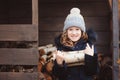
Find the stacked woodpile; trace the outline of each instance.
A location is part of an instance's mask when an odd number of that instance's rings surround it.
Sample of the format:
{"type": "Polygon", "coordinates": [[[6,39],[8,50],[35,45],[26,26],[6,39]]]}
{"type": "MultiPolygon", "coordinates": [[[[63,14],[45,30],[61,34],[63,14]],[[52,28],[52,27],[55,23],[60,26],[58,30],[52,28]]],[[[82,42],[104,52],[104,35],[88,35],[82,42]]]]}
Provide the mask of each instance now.
{"type": "Polygon", "coordinates": [[[42,73],[39,75],[39,79],[42,80],[40,79],[47,80],[53,80],[53,78],[55,78],[53,74],[52,73],[52,68],[54,64],[53,63],[52,57],[53,57],[52,53],[56,50],[56,46],[55,48],[52,44],[47,44],[49,45],[39,47],[38,49],[39,51],[39,57],[38,68],[38,72],[42,73]]]}

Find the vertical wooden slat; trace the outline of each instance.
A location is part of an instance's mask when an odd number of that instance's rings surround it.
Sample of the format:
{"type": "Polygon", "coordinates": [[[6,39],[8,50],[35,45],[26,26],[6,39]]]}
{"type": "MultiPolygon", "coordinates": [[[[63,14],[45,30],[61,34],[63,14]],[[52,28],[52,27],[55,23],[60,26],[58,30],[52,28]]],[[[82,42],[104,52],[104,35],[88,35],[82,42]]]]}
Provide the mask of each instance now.
{"type": "Polygon", "coordinates": [[[112,8],[112,0],[108,0],[110,9],[112,8]]]}
{"type": "Polygon", "coordinates": [[[112,44],[113,52],[113,80],[119,80],[118,74],[119,72],[118,64],[116,63],[119,57],[119,21],[118,17],[119,19],[118,14],[118,0],[112,0],[112,8],[113,12],[112,10],[113,14],[112,15],[113,19],[112,17],[113,21],[113,46],[112,44]]]}
{"type": "MultiPolygon", "coordinates": [[[[32,0],[32,24],[37,26],[38,29],[38,21],[39,23],[38,18],[38,13],[39,15],[38,10],[38,0],[32,0]]],[[[38,39],[37,44],[38,46],[39,41],[38,39]]],[[[38,36],[37,34],[36,36],[38,36]]]]}
{"type": "Polygon", "coordinates": [[[39,26],[38,25],[38,0],[32,0],[32,24],[39,26]]]}

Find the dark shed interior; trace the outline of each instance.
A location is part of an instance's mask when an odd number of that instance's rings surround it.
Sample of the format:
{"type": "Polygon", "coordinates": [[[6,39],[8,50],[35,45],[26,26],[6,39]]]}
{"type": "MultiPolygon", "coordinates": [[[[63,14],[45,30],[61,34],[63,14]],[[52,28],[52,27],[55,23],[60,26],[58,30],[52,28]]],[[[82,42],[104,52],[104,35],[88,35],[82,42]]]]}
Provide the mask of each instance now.
{"type": "Polygon", "coordinates": [[[84,17],[86,24],[86,29],[91,28],[97,33],[98,37],[97,42],[95,43],[97,47],[98,52],[106,54],[106,53],[110,53],[111,34],[111,29],[110,25],[111,17],[111,12],[110,7],[107,1],[105,0],[64,0],[66,1],[62,0],[50,1],[44,0],[40,0],[39,3],[39,45],[43,45],[52,44],[50,43],[54,44],[54,40],[55,36],[59,35],[62,31],[64,25],[64,21],[66,17],[69,13],[69,12],[72,7],[76,7],[80,8],[81,12],[81,13],[84,17]]]}

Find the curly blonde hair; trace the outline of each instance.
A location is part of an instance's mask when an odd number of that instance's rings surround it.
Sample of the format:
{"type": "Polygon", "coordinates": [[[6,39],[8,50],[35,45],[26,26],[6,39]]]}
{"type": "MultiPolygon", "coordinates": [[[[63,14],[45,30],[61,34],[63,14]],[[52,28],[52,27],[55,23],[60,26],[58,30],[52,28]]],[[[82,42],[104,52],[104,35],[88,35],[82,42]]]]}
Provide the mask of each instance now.
{"type": "MultiPolygon", "coordinates": [[[[60,43],[64,45],[69,47],[73,47],[77,42],[74,42],[68,38],[67,31],[64,31],[61,36],[60,41],[60,43]]],[[[88,37],[87,33],[82,31],[81,39],[86,40],[88,39],[88,37]]]]}

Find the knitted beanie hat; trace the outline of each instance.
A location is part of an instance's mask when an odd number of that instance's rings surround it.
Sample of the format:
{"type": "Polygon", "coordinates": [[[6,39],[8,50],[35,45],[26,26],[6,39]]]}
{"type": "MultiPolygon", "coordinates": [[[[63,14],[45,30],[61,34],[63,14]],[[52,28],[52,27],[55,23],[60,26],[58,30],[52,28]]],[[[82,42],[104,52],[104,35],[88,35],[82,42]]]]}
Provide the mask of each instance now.
{"type": "Polygon", "coordinates": [[[84,18],[83,17],[80,13],[80,9],[78,8],[72,8],[70,11],[70,15],[69,13],[65,20],[64,25],[63,31],[69,28],[70,27],[74,26],[79,27],[84,33],[86,31],[85,26],[84,18]]]}

